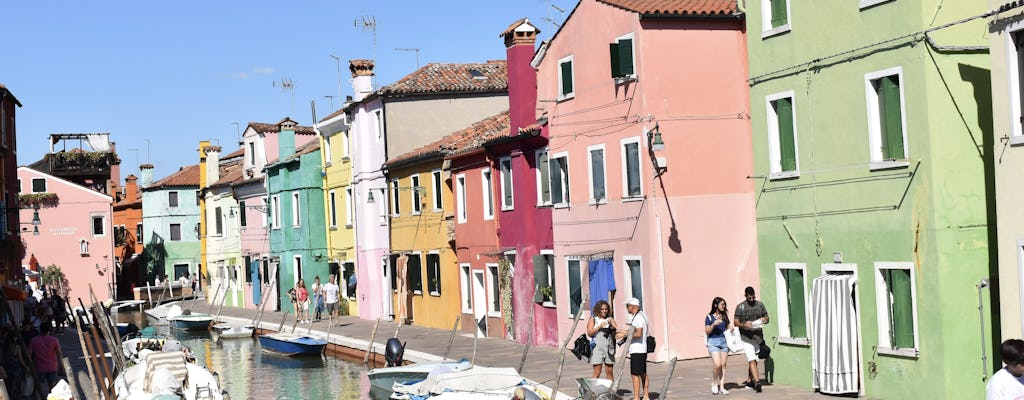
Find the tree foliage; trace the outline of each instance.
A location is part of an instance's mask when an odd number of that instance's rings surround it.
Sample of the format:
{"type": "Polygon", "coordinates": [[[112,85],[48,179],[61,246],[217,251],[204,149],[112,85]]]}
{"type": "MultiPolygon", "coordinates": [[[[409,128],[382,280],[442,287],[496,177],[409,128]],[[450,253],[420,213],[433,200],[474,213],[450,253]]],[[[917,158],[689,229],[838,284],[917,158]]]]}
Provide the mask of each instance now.
{"type": "Polygon", "coordinates": [[[67,298],[70,291],[68,280],[60,267],[52,263],[44,268],[41,275],[40,282],[49,289],[56,290],[62,297],[67,298]]]}

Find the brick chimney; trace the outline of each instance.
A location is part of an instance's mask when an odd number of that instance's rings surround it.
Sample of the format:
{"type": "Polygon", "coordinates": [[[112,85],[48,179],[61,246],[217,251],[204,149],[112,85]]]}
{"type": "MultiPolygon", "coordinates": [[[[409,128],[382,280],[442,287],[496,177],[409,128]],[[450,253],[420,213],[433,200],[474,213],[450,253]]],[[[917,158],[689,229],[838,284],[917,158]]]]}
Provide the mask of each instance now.
{"type": "Polygon", "coordinates": [[[356,59],[358,60],[350,60],[350,70],[352,74],[352,84],[354,96],[354,101],[359,102],[372,92],[372,78],[374,75],[374,60],[356,59]]]}
{"type": "Polygon", "coordinates": [[[141,188],[145,188],[149,186],[153,183],[153,173],[154,165],[150,164],[144,164],[140,166],[140,173],[141,177],[138,183],[141,188]]]}
{"type": "Polygon", "coordinates": [[[527,17],[515,22],[499,35],[503,37],[506,48],[510,129],[510,135],[517,135],[519,128],[536,122],[537,90],[537,83],[536,70],[531,64],[535,51],[534,45],[540,30],[531,23],[527,17]]]}
{"type": "Polygon", "coordinates": [[[125,199],[130,202],[138,199],[138,192],[137,179],[134,175],[130,175],[125,178],[125,199]]]}

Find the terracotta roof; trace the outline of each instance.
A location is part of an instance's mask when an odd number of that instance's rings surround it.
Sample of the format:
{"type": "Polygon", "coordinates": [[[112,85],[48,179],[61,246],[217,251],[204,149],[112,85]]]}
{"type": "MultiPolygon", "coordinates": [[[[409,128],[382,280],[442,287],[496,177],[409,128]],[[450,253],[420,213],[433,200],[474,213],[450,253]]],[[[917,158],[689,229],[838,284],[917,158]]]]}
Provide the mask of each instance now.
{"type": "Polygon", "coordinates": [[[244,148],[240,148],[220,158],[223,160],[232,158],[236,157],[240,157],[244,155],[244,148]]]}
{"type": "Polygon", "coordinates": [[[455,64],[451,63],[431,63],[408,75],[399,80],[380,89],[379,93],[383,95],[422,94],[432,93],[504,91],[508,89],[507,78],[507,63],[503,59],[484,63],[455,64]]]}
{"type": "Polygon", "coordinates": [[[323,122],[342,114],[346,112],[346,108],[343,106],[334,112],[323,118],[319,121],[317,122],[323,122]]]}
{"type": "Polygon", "coordinates": [[[186,167],[182,167],[176,172],[162,179],[155,182],[144,189],[156,189],[164,187],[199,186],[200,168],[198,164],[194,164],[186,167]]]}
{"type": "Polygon", "coordinates": [[[501,113],[476,122],[472,125],[459,131],[450,134],[427,145],[388,160],[385,167],[394,167],[413,162],[419,160],[465,153],[479,147],[488,140],[507,135],[509,130],[509,116],[507,111],[501,113]]]}
{"type": "Polygon", "coordinates": [[[730,15],[738,12],[737,0],[596,0],[599,2],[645,15],[730,15]]]}
{"type": "Polygon", "coordinates": [[[273,168],[278,166],[281,164],[288,163],[289,161],[297,159],[303,155],[311,153],[320,149],[320,144],[319,140],[315,140],[301,146],[297,148],[295,152],[287,157],[282,161],[278,162],[277,160],[266,165],[264,168],[267,169],[273,168]]]}
{"type": "MultiPolygon", "coordinates": [[[[254,130],[259,133],[276,133],[280,132],[278,124],[265,123],[253,122],[249,122],[248,127],[254,130]]],[[[302,126],[296,126],[295,134],[303,134],[314,135],[315,133],[312,127],[302,126]]]]}
{"type": "Polygon", "coordinates": [[[242,179],[243,175],[241,165],[241,160],[236,160],[221,165],[219,168],[219,180],[210,185],[210,187],[223,186],[233,184],[242,179]]]}
{"type": "MultiPolygon", "coordinates": [[[[514,22],[506,29],[499,34],[499,37],[503,37],[510,33],[520,26],[521,25],[525,23],[529,23],[529,20],[526,18],[522,18],[514,22]]],[[[539,29],[538,32],[539,34],[539,29]]]]}

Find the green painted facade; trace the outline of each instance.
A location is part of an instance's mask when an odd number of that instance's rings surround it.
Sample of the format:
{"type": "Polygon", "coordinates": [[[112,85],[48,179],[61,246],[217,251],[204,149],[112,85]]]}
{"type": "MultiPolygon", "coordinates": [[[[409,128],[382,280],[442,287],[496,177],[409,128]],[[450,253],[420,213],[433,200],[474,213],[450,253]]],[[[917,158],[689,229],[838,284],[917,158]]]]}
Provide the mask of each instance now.
{"type": "MultiPolygon", "coordinates": [[[[994,161],[988,52],[930,46],[920,31],[985,13],[985,1],[836,1],[796,0],[779,7],[779,0],[747,1],[750,89],[756,177],[760,275],[759,297],[768,308],[772,321],[765,329],[765,339],[773,349],[766,375],[776,383],[812,388],[812,348],[826,345],[810,333],[813,280],[827,271],[855,274],[854,296],[857,304],[859,393],[870,398],[983,399],[984,377],[999,367],[991,352],[999,343],[997,310],[993,312],[989,289],[980,289],[983,313],[979,315],[979,281],[996,277],[994,186],[992,176],[994,161]],[[795,141],[784,140],[789,131],[795,141]]],[[[984,18],[928,33],[938,46],[986,46],[984,18]]],[[[742,301],[742,293],[736,293],[732,304],[742,301]]]]}

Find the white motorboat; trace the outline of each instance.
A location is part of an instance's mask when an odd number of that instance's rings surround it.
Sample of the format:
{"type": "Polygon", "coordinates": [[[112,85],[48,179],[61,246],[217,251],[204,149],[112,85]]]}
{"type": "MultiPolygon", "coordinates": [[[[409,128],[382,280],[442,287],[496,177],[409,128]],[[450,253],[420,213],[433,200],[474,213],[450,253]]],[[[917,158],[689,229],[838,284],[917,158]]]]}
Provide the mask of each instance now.
{"type": "Polygon", "coordinates": [[[253,326],[249,325],[245,326],[236,326],[226,323],[221,323],[211,326],[220,338],[251,338],[253,335],[253,326]]]}
{"type": "Polygon", "coordinates": [[[367,376],[373,388],[389,392],[393,390],[393,386],[397,383],[406,383],[423,380],[431,373],[437,374],[442,373],[461,371],[468,369],[473,365],[467,360],[457,361],[422,363],[389,367],[375,368],[368,372],[367,376]]]}
{"type": "Polygon", "coordinates": [[[114,379],[115,392],[118,400],[147,400],[157,398],[161,396],[180,396],[187,400],[209,399],[218,400],[223,400],[223,393],[220,388],[218,376],[200,365],[187,362],[184,352],[167,351],[148,354],[142,361],[128,368],[114,379]]]}
{"type": "Polygon", "coordinates": [[[424,380],[410,384],[394,384],[392,398],[397,400],[418,399],[445,400],[480,399],[492,399],[501,400],[512,399],[518,390],[525,398],[534,399],[546,398],[538,388],[538,384],[524,378],[513,368],[496,368],[475,366],[462,371],[430,374],[424,380]]]}

